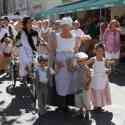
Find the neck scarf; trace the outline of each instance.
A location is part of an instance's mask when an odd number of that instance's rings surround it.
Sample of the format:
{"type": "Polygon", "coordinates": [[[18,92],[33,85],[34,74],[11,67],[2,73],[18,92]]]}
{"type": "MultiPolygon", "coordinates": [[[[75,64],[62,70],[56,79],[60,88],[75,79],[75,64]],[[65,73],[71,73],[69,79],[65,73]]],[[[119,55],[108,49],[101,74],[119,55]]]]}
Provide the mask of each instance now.
{"type": "Polygon", "coordinates": [[[34,36],[38,37],[38,33],[36,31],[32,30],[29,32],[28,33],[27,29],[24,29],[24,31],[27,37],[29,44],[32,49],[32,50],[36,51],[36,46],[35,48],[34,42],[32,37],[34,36]]]}

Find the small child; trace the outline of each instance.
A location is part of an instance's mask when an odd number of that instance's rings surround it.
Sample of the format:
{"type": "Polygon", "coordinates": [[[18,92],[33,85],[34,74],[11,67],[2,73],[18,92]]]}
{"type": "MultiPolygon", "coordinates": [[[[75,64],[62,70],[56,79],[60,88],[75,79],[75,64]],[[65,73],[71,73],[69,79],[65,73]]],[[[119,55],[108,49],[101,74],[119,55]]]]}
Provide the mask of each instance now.
{"type": "Polygon", "coordinates": [[[1,51],[0,49],[1,53],[0,51],[1,55],[1,59],[0,66],[2,65],[2,67],[1,66],[0,69],[2,68],[3,72],[4,70],[5,72],[8,68],[8,67],[10,59],[12,53],[13,45],[13,40],[12,39],[8,37],[4,37],[1,41],[0,47],[1,51]]]}
{"type": "Polygon", "coordinates": [[[49,73],[53,75],[55,74],[55,72],[52,68],[48,68],[48,56],[45,54],[44,54],[39,57],[38,58],[38,62],[39,64],[36,71],[36,75],[38,83],[37,86],[37,92],[38,100],[39,114],[40,116],[45,114],[47,110],[47,109],[46,105],[47,107],[48,97],[48,87],[50,86],[49,83],[49,79],[48,75],[49,73]]]}
{"type": "Polygon", "coordinates": [[[90,104],[90,89],[91,77],[91,73],[87,65],[86,64],[87,58],[88,60],[88,55],[83,52],[80,52],[75,55],[75,56],[77,60],[77,62],[74,74],[75,76],[76,88],[75,86],[76,90],[76,102],[79,102],[80,104],[80,112],[82,115],[82,117],[84,113],[86,119],[88,120],[89,118],[89,111],[91,107],[90,104]]]}
{"type": "Polygon", "coordinates": [[[103,111],[103,109],[102,108],[107,105],[110,105],[111,103],[111,98],[109,86],[108,75],[108,71],[106,67],[107,62],[104,57],[104,46],[100,43],[95,46],[95,52],[96,56],[92,58],[88,61],[88,64],[92,64],[93,68],[92,83],[92,92],[91,90],[92,96],[92,102],[94,107],[94,111],[103,111]]]}

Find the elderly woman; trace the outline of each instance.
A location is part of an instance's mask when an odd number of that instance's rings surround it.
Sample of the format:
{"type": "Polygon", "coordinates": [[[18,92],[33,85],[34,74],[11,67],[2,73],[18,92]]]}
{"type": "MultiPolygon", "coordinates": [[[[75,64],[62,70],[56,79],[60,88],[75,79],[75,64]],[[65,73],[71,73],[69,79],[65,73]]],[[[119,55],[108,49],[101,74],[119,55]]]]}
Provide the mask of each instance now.
{"type": "Polygon", "coordinates": [[[49,49],[50,47],[50,52],[55,51],[56,53],[56,65],[57,73],[55,77],[56,83],[56,88],[57,94],[59,97],[59,104],[58,102],[59,109],[64,110],[62,111],[67,111],[68,107],[68,105],[74,105],[74,86],[72,80],[73,73],[72,72],[70,69],[69,64],[70,61],[69,60],[73,58],[75,52],[78,50],[79,46],[79,42],[78,40],[71,31],[72,23],[72,19],[69,17],[64,17],[61,22],[61,29],[60,33],[57,33],[56,36],[55,44],[51,44],[50,42],[49,49]]]}
{"type": "Polygon", "coordinates": [[[105,49],[105,55],[107,59],[112,60],[116,60],[116,62],[119,60],[120,56],[120,31],[121,33],[120,28],[120,26],[118,21],[116,20],[112,20],[109,24],[105,32],[104,33],[103,38],[105,49]]]}

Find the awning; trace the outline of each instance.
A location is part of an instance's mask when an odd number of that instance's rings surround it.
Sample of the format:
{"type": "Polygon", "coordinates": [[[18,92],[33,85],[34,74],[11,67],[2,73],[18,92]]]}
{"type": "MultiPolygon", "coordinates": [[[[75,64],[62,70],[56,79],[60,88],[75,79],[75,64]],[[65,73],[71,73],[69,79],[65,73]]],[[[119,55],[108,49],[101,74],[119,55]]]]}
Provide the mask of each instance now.
{"type": "Polygon", "coordinates": [[[44,11],[42,11],[35,16],[37,18],[41,18],[51,16],[63,14],[68,13],[72,13],[77,11],[81,11],[85,10],[86,5],[92,4],[94,2],[98,0],[82,0],[80,1],[79,1],[67,4],[57,6],[53,8],[49,9],[48,10],[43,12],[44,11]]]}
{"type": "Polygon", "coordinates": [[[71,3],[72,4],[67,4],[59,6],[57,6],[51,9],[46,10],[48,11],[41,12],[35,16],[37,17],[35,18],[41,18],[51,16],[63,14],[77,12],[82,11],[86,11],[99,9],[104,8],[114,7],[121,6],[125,5],[125,0],[80,0],[82,1],[71,3]]]}
{"type": "Polygon", "coordinates": [[[96,2],[91,4],[92,5],[88,5],[88,9],[86,10],[92,10],[104,8],[109,8],[113,7],[124,6],[125,4],[125,0],[97,0],[96,2]]]}

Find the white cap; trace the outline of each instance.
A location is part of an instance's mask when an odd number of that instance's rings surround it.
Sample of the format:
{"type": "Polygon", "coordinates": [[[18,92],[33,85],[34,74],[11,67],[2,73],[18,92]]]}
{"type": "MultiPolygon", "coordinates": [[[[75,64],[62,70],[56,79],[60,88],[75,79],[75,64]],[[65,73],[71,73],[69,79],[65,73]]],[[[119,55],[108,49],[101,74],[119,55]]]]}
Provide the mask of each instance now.
{"type": "Polygon", "coordinates": [[[82,52],[79,52],[75,54],[75,57],[78,59],[88,59],[88,55],[86,53],[82,52]]]}
{"type": "Polygon", "coordinates": [[[63,19],[62,17],[61,24],[62,25],[69,25],[71,28],[72,26],[73,21],[71,17],[64,17],[63,19]]]}
{"type": "Polygon", "coordinates": [[[49,19],[44,19],[43,22],[44,24],[44,22],[48,22],[49,24],[49,19]]]}

